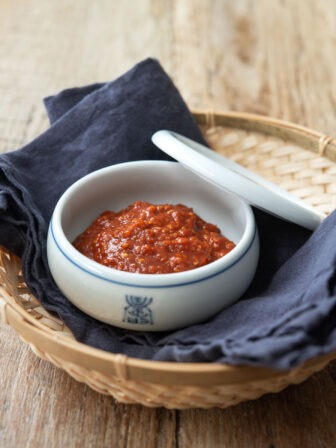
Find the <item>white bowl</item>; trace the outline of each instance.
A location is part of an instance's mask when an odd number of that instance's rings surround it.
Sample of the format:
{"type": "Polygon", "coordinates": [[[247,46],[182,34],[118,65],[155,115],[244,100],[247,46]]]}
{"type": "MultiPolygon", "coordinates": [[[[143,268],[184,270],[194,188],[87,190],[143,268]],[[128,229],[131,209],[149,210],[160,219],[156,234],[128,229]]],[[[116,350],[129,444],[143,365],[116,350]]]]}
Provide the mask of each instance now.
{"type": "Polygon", "coordinates": [[[47,250],[48,261],[51,273],[56,283],[65,296],[77,307],[92,317],[112,325],[133,330],[152,331],[172,330],[203,321],[239,299],[251,282],[255,273],[259,254],[259,240],[253,213],[250,206],[240,199],[209,184],[175,162],[155,161],[141,161],[119,164],[96,171],[79,180],[64,193],[56,205],[49,227],[47,250]],[[75,249],[71,243],[104,210],[119,211],[137,200],[141,200],[153,203],[181,203],[193,208],[195,213],[206,221],[217,225],[225,236],[237,245],[230,253],[212,263],[189,271],[167,274],[144,274],[125,272],[104,266],[88,258],[75,249]]]}

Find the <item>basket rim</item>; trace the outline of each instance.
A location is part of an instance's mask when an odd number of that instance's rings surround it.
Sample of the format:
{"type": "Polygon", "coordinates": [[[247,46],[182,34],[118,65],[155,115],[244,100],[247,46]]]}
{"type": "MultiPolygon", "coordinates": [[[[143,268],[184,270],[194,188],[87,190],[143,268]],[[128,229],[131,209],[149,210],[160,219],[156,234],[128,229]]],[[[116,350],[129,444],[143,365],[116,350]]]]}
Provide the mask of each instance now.
{"type": "Polygon", "coordinates": [[[219,125],[229,127],[234,127],[238,124],[241,129],[251,129],[251,123],[255,132],[261,132],[267,134],[274,135],[274,131],[278,131],[277,134],[285,139],[287,138],[300,145],[305,149],[309,150],[336,162],[336,137],[331,136],[308,127],[284,120],[263,115],[244,112],[195,109],[191,110],[197,123],[202,125],[213,126],[219,125]]]}
{"type": "Polygon", "coordinates": [[[214,363],[182,363],[165,361],[147,360],[109,352],[89,346],[73,339],[68,338],[42,324],[19,305],[9,298],[7,293],[0,286],[0,294],[5,300],[5,320],[21,337],[25,342],[38,348],[39,351],[50,354],[51,358],[62,359],[73,365],[78,365],[89,370],[102,372],[106,374],[112,374],[124,380],[150,382],[161,384],[188,385],[206,385],[241,384],[261,381],[265,379],[278,378],[304,370],[317,371],[336,358],[336,351],[309,360],[293,369],[285,370],[278,370],[270,368],[254,366],[234,365],[214,363]]]}
{"type": "MultiPolygon", "coordinates": [[[[277,370],[265,367],[211,363],[192,363],[146,360],[108,352],[87,345],[65,336],[59,331],[53,330],[45,325],[18,304],[12,296],[0,284],[0,303],[4,320],[15,329],[24,341],[48,354],[50,358],[61,359],[73,365],[78,365],[91,371],[96,371],[114,375],[125,380],[151,382],[160,384],[191,385],[204,386],[230,384],[241,384],[247,382],[256,382],[295,373],[299,370],[306,370],[317,371],[336,358],[336,351],[313,358],[292,369],[286,370],[277,370]]],[[[304,148],[326,157],[336,162],[336,140],[312,129],[282,120],[249,113],[192,110],[194,117],[199,124],[213,127],[218,126],[234,127],[242,129],[252,129],[257,132],[270,133],[277,130],[282,139],[286,138],[297,143],[304,148]],[[321,151],[321,141],[324,146],[321,151]]],[[[7,252],[0,247],[0,252],[7,252]]]]}

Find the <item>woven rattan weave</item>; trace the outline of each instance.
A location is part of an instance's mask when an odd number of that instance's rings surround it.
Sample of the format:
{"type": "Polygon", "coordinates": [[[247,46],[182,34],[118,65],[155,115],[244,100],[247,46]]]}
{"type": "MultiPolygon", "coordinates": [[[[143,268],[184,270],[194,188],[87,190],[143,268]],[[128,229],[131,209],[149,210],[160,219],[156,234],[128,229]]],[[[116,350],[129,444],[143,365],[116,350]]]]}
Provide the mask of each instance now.
{"type": "MultiPolygon", "coordinates": [[[[336,357],[335,353],[314,359],[288,372],[280,372],[265,368],[241,367],[213,364],[155,362],[126,357],[120,354],[113,354],[92,348],[75,341],[70,332],[60,320],[48,313],[26,287],[21,272],[20,260],[4,249],[0,250],[0,310],[3,321],[11,325],[36,354],[68,372],[71,376],[103,394],[108,394],[125,403],[140,403],[146,406],[160,406],[179,409],[198,407],[206,408],[218,406],[223,408],[245,400],[254,399],[266,393],[279,391],[287,386],[304,380],[336,357]]],[[[293,124],[255,115],[230,113],[195,112],[194,115],[210,145],[217,151],[272,181],[303,199],[326,215],[336,208],[336,141],[331,137],[293,124]]]]}

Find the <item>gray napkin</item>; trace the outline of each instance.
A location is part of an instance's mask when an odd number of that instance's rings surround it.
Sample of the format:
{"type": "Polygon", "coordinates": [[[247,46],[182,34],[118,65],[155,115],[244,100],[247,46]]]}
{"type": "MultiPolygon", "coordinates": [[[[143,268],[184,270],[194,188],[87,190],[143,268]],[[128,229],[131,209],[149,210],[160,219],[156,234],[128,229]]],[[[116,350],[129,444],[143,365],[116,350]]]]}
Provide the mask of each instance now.
{"type": "Polygon", "coordinates": [[[78,340],[94,347],[139,358],[185,362],[213,362],[265,366],[281,369],[287,369],[313,357],[336,349],[336,214],[332,214],[312,235],[306,230],[257,210],[255,212],[261,240],[261,254],[257,273],[252,285],[241,300],[204,323],[169,333],[143,333],[126,331],[98,322],[77,309],[60,293],[50,276],[46,260],[45,246],[48,223],[57,200],[67,187],[79,178],[94,170],[116,163],[145,159],[170,159],[150,143],[151,134],[162,128],[170,129],[203,143],[203,138],[181,97],[169,78],[155,60],[149,59],[140,63],[124,75],[113,82],[66,90],[44,100],[52,126],[37,139],[18,151],[2,155],[0,159],[0,243],[22,257],[24,276],[29,287],[46,309],[57,314],[72,331],[78,340]]]}

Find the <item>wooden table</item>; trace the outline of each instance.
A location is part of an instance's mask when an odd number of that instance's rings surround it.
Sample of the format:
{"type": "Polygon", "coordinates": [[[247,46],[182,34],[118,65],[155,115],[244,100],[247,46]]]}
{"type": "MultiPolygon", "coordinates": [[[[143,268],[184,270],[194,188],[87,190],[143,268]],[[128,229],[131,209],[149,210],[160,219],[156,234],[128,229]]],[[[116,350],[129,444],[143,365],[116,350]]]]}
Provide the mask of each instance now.
{"type": "MultiPolygon", "coordinates": [[[[0,152],[15,150],[49,127],[42,103],[43,97],[67,87],[112,79],[146,56],[156,56],[173,79],[191,108],[201,108],[254,112],[290,120],[335,136],[336,100],[335,76],[336,70],[336,3],[332,0],[95,0],[0,0],[0,152]]],[[[332,365],[299,386],[293,386],[278,394],[265,396],[258,400],[227,409],[174,411],[117,404],[112,398],[100,395],[72,379],[62,371],[36,357],[10,328],[2,324],[0,328],[0,444],[1,448],[24,447],[217,447],[242,448],[332,447],[336,447],[336,364],[332,365]]]]}

